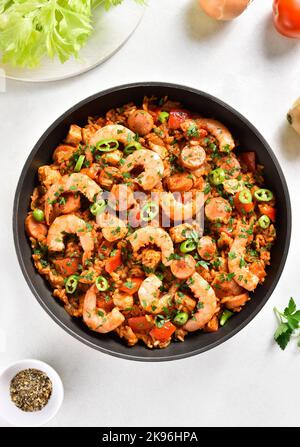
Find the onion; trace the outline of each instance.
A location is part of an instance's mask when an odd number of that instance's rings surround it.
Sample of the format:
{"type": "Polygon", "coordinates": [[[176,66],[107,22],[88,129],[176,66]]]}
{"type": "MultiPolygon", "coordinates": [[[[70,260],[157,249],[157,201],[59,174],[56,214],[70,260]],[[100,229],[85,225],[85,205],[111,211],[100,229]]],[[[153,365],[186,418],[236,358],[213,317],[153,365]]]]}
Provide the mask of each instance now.
{"type": "Polygon", "coordinates": [[[294,103],[292,107],[289,111],[287,115],[288,122],[289,122],[291,126],[295,129],[296,132],[300,134],[300,98],[298,98],[298,100],[294,103]]]}
{"type": "Polygon", "coordinates": [[[200,5],[206,13],[206,14],[215,19],[220,20],[231,20],[237,17],[244,12],[244,11],[248,6],[252,0],[199,0],[200,5]]]}

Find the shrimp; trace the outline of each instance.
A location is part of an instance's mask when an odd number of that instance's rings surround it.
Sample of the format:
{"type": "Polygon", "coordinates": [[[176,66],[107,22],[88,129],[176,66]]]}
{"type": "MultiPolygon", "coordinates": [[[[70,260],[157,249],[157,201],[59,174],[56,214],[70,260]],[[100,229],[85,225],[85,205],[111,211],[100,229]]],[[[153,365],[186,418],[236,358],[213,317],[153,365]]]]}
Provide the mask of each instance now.
{"type": "Polygon", "coordinates": [[[196,272],[188,279],[187,284],[195,296],[198,300],[197,311],[188,321],[183,327],[184,330],[191,332],[201,329],[210,321],[216,311],[217,307],[217,299],[215,293],[213,289],[207,281],[199,274],[196,272]]]}
{"type": "Polygon", "coordinates": [[[48,225],[50,224],[53,219],[53,206],[57,201],[60,195],[66,192],[80,192],[88,198],[92,202],[97,194],[102,191],[97,183],[88,176],[84,174],[78,173],[74,173],[69,176],[65,176],[58,182],[52,185],[47,192],[45,196],[45,219],[48,225]]]}
{"type": "Polygon", "coordinates": [[[50,227],[48,232],[47,239],[47,245],[49,250],[52,251],[59,252],[64,250],[65,246],[63,239],[65,234],[76,234],[80,241],[82,247],[84,251],[83,259],[88,259],[93,251],[94,249],[94,239],[88,224],[82,219],[72,214],[67,215],[63,215],[56,218],[50,227]]]}
{"type": "Polygon", "coordinates": [[[176,290],[172,286],[169,292],[161,296],[160,295],[160,288],[163,284],[161,280],[154,274],[150,274],[142,283],[139,289],[138,294],[139,300],[142,307],[146,311],[154,314],[158,314],[164,311],[164,308],[168,308],[171,304],[172,298],[176,290]]]}
{"type": "Polygon", "coordinates": [[[168,233],[163,229],[150,226],[146,226],[137,230],[128,237],[128,240],[130,243],[134,252],[136,252],[141,248],[149,244],[153,244],[157,246],[161,249],[162,255],[162,262],[165,266],[169,266],[171,262],[170,257],[174,252],[173,242],[168,233]]]}
{"type": "Polygon", "coordinates": [[[128,229],[124,221],[123,221],[116,216],[108,213],[109,212],[105,212],[97,215],[95,220],[102,230],[103,237],[109,242],[113,242],[117,240],[122,239],[127,235],[128,229]]]}
{"type": "Polygon", "coordinates": [[[144,169],[142,173],[138,175],[134,181],[139,185],[145,190],[150,190],[154,188],[161,180],[163,176],[164,172],[164,167],[163,162],[159,155],[151,150],[145,149],[139,149],[134,152],[127,157],[124,164],[121,167],[121,174],[129,173],[136,168],[142,167],[144,169]]]}
{"type": "Polygon", "coordinates": [[[125,184],[114,184],[111,190],[110,198],[109,202],[112,207],[119,211],[124,211],[130,208],[135,202],[134,196],[133,192],[131,188],[125,184]]]}
{"type": "Polygon", "coordinates": [[[157,144],[151,141],[149,141],[149,145],[150,149],[158,154],[162,160],[166,158],[168,155],[168,150],[163,146],[159,144],[157,144]]]}
{"type": "Polygon", "coordinates": [[[241,226],[234,240],[229,253],[228,254],[228,264],[229,272],[234,274],[234,281],[240,286],[249,291],[253,291],[257,286],[259,282],[259,277],[250,271],[250,270],[244,259],[246,252],[246,247],[248,242],[247,227],[241,226]]]}
{"type": "Polygon", "coordinates": [[[116,140],[124,145],[127,145],[134,140],[135,134],[134,132],[124,126],[116,124],[112,124],[103,127],[96,131],[89,139],[89,145],[94,146],[100,141],[105,140],[116,140]]]}
{"type": "Polygon", "coordinates": [[[248,292],[246,292],[239,295],[233,296],[228,296],[224,297],[221,301],[221,303],[225,305],[226,308],[236,311],[240,311],[242,306],[244,306],[249,299],[250,299],[249,296],[248,292]]]}
{"type": "Polygon", "coordinates": [[[134,301],[133,296],[130,295],[126,293],[116,292],[113,295],[113,304],[122,310],[127,310],[133,307],[134,303],[134,301]]]}
{"type": "Polygon", "coordinates": [[[114,330],[124,322],[125,318],[122,314],[117,307],[114,307],[111,312],[107,312],[103,309],[97,307],[97,289],[95,285],[92,285],[86,293],[83,304],[83,319],[86,325],[92,330],[96,332],[102,333],[106,333],[110,332],[114,330]]]}
{"type": "Polygon", "coordinates": [[[235,146],[234,140],[229,130],[223,124],[216,120],[212,119],[200,118],[202,119],[197,119],[197,125],[205,129],[217,139],[219,146],[221,152],[228,152],[228,150],[233,150],[235,146]]]}
{"type": "MultiPolygon", "coordinates": [[[[173,193],[164,192],[160,194],[160,204],[164,212],[171,220],[184,222],[190,219],[197,214],[200,210],[203,203],[203,195],[201,192],[197,193],[197,201],[194,197],[189,201],[182,200],[180,201],[175,197],[173,193]]],[[[191,194],[188,192],[188,198],[191,198],[191,194]]],[[[184,200],[187,196],[185,193],[184,200]]]]}

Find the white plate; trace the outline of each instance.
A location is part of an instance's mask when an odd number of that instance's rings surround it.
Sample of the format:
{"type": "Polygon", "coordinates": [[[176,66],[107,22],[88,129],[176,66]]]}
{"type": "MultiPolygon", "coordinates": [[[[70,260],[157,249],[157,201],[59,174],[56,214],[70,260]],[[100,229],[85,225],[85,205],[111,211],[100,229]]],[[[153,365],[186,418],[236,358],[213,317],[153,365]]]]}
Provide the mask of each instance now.
{"type": "Polygon", "coordinates": [[[1,63],[0,66],[5,72],[5,76],[11,79],[32,82],[43,82],[61,80],[81,74],[99,65],[110,57],[125,43],[135,30],[143,17],[145,7],[138,4],[133,0],[124,0],[124,3],[105,12],[102,7],[96,9],[94,13],[94,31],[87,43],[80,51],[80,60],[72,59],[62,64],[56,59],[45,58],[40,67],[33,69],[20,68],[1,63]]]}
{"type": "Polygon", "coordinates": [[[0,415],[12,425],[20,427],[37,427],[45,424],[55,416],[61,407],[64,395],[64,391],[62,382],[56,371],[49,365],[42,361],[31,359],[26,359],[13,363],[4,370],[2,372],[0,376],[0,415]],[[11,380],[20,371],[29,368],[38,369],[46,373],[52,383],[52,392],[49,401],[42,410],[33,412],[25,412],[20,409],[11,401],[9,389],[11,380]]]}

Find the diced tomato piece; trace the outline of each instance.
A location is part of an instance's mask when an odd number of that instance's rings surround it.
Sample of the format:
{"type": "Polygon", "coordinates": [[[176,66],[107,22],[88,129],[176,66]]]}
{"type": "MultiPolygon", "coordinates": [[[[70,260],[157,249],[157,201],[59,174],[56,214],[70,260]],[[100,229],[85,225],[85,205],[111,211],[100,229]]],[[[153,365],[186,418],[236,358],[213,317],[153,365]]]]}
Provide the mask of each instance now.
{"type": "Polygon", "coordinates": [[[149,332],[152,328],[153,327],[153,323],[149,322],[145,316],[141,316],[139,317],[133,317],[128,319],[128,324],[134,332],[139,333],[145,332],[149,332]]]}
{"type": "Polygon", "coordinates": [[[256,170],[256,153],[252,151],[248,151],[250,152],[244,152],[240,154],[240,158],[243,164],[244,163],[246,165],[247,169],[251,172],[255,172],[256,170]]]}
{"type": "Polygon", "coordinates": [[[179,109],[175,109],[177,110],[171,110],[168,122],[168,125],[170,129],[179,129],[181,124],[182,123],[189,117],[189,113],[187,111],[179,109]]]}
{"type": "Polygon", "coordinates": [[[110,297],[109,297],[104,293],[98,292],[96,302],[97,308],[102,309],[106,312],[110,312],[114,307],[113,299],[110,297]]]}
{"type": "Polygon", "coordinates": [[[120,288],[120,290],[128,294],[128,295],[132,295],[138,291],[143,280],[142,278],[129,278],[120,288]]]}
{"type": "Polygon", "coordinates": [[[157,327],[153,328],[150,332],[151,337],[155,340],[164,341],[168,340],[172,335],[175,332],[176,328],[171,322],[166,322],[163,327],[159,328],[157,327]]]}
{"type": "Polygon", "coordinates": [[[239,199],[239,194],[241,193],[237,192],[234,198],[234,204],[236,209],[241,213],[249,213],[253,211],[255,206],[253,202],[246,203],[242,203],[239,199]]]}
{"type": "Polygon", "coordinates": [[[259,210],[262,215],[266,215],[274,222],[276,219],[276,210],[274,207],[267,204],[259,204],[258,206],[259,210]]]}
{"type": "Polygon", "coordinates": [[[62,259],[58,259],[54,261],[55,268],[59,274],[65,277],[68,277],[75,274],[78,270],[79,266],[79,258],[71,257],[70,257],[62,259]]]}
{"type": "Polygon", "coordinates": [[[122,261],[121,250],[117,249],[115,254],[107,259],[105,265],[105,269],[107,273],[111,273],[117,269],[118,267],[122,265],[122,261]]]}

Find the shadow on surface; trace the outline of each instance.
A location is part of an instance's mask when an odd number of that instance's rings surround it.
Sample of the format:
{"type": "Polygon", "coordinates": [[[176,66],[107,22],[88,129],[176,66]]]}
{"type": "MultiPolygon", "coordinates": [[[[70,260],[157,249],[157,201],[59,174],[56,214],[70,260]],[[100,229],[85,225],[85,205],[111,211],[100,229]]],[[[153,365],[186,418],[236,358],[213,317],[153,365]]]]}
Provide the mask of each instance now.
{"type": "Polygon", "coordinates": [[[272,16],[271,14],[264,19],[263,34],[264,32],[263,39],[264,52],[267,58],[271,59],[283,57],[287,54],[294,50],[296,46],[299,46],[299,42],[295,39],[291,39],[284,36],[278,33],[274,26],[272,16]]]}
{"type": "Polygon", "coordinates": [[[198,40],[204,40],[211,37],[225,30],[230,24],[227,22],[218,21],[209,17],[201,8],[197,0],[192,0],[188,5],[186,12],[186,25],[189,36],[193,39],[198,40]]]}
{"type": "Polygon", "coordinates": [[[286,121],[279,130],[280,134],[280,150],[284,157],[288,160],[294,160],[300,158],[300,136],[286,121]]]}

